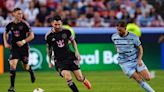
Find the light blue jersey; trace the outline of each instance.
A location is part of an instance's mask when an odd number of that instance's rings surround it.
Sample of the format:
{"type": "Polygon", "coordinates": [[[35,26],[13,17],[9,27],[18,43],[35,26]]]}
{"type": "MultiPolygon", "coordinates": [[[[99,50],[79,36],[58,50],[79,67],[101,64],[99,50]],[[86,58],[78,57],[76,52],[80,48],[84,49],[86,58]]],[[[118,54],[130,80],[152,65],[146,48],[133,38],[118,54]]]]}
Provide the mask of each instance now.
{"type": "Polygon", "coordinates": [[[137,62],[138,58],[138,48],[141,44],[141,43],[138,37],[135,35],[129,32],[128,32],[127,36],[123,37],[122,37],[118,35],[120,34],[116,33],[112,35],[112,40],[114,43],[116,47],[117,51],[118,55],[119,54],[118,58],[118,62],[124,73],[130,78],[133,74],[135,71],[140,72],[145,69],[147,69],[147,68],[143,62],[141,63],[143,63],[142,66],[138,66],[137,62]]]}
{"type": "Polygon", "coordinates": [[[112,35],[112,40],[114,43],[117,49],[117,53],[119,54],[118,58],[118,62],[121,63],[129,62],[133,62],[137,61],[138,55],[138,46],[142,45],[141,44],[141,43],[138,37],[135,35],[129,32],[128,32],[127,36],[123,37],[122,37],[118,35],[120,34],[116,33],[112,35]]]}

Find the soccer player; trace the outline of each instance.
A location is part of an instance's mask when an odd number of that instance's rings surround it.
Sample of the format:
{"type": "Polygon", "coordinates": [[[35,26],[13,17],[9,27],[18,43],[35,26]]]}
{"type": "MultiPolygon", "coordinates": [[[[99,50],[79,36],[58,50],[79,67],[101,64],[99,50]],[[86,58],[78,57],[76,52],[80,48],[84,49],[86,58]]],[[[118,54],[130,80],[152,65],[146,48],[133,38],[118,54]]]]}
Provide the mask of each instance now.
{"type": "Polygon", "coordinates": [[[25,70],[26,70],[30,73],[31,81],[33,84],[35,81],[35,77],[33,71],[29,65],[28,66],[29,54],[29,47],[28,42],[30,42],[33,38],[34,40],[34,35],[29,25],[26,21],[22,19],[23,15],[23,13],[21,9],[19,8],[15,8],[13,11],[13,15],[15,19],[9,23],[6,27],[5,31],[3,35],[4,44],[5,48],[9,48],[10,50],[9,65],[10,63],[10,81],[11,85],[9,89],[7,90],[10,92],[15,92],[14,83],[15,85],[16,70],[16,68],[19,58],[22,62],[22,64],[25,70]],[[11,32],[11,38],[12,36],[11,45],[8,43],[8,33],[11,32]]]}
{"type": "Polygon", "coordinates": [[[52,59],[55,60],[55,66],[60,75],[66,80],[68,85],[73,92],[79,92],[79,91],[72,79],[72,77],[70,72],[71,70],[74,74],[77,80],[84,83],[85,86],[89,89],[91,89],[91,85],[89,81],[82,75],[82,72],[81,72],[79,63],[80,59],[81,59],[78,51],[76,42],[71,34],[70,30],[66,29],[62,27],[62,22],[61,17],[56,15],[52,20],[51,22],[52,28],[46,35],[45,38],[47,45],[48,46],[47,51],[49,58],[49,67],[52,68],[53,66],[52,61],[51,63],[52,56],[52,52],[54,53],[54,57],[56,57],[52,59]],[[69,49],[69,45],[68,41],[71,41],[73,47],[75,52],[71,51],[70,47],[69,49]]]}
{"type": "Polygon", "coordinates": [[[116,27],[118,32],[112,35],[112,40],[116,47],[118,55],[119,54],[118,58],[118,62],[124,73],[130,78],[132,78],[137,81],[142,88],[147,92],[156,92],[150,87],[151,86],[144,81],[145,80],[150,81],[150,74],[146,66],[142,60],[143,53],[143,49],[141,43],[139,39],[135,34],[131,33],[126,30],[126,23],[124,21],[120,21],[117,25],[116,27]]]}

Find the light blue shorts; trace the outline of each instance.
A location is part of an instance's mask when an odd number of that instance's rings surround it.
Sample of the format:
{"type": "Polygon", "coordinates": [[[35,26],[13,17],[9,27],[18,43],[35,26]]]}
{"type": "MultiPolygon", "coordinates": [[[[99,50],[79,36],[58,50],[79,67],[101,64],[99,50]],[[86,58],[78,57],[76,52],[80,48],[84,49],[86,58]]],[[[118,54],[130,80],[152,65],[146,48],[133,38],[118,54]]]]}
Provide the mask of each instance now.
{"type": "Polygon", "coordinates": [[[136,72],[140,72],[146,69],[147,71],[147,68],[145,64],[144,63],[143,61],[142,64],[143,62],[142,66],[138,66],[137,62],[125,62],[127,63],[119,64],[124,73],[130,78],[131,78],[131,77],[134,73],[134,72],[138,71],[136,72]]]}

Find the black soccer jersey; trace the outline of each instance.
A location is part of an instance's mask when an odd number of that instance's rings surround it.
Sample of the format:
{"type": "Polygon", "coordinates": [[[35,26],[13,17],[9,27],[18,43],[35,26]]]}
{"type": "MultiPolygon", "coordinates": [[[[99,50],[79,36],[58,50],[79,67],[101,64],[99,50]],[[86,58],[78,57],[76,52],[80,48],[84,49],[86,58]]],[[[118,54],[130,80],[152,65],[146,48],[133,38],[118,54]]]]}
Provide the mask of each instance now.
{"type": "Polygon", "coordinates": [[[71,30],[65,29],[63,27],[62,31],[58,32],[53,32],[52,30],[46,34],[45,39],[46,39],[46,43],[47,43],[49,47],[53,49],[55,57],[58,58],[66,58],[71,52],[70,48],[69,47],[68,41],[71,40],[73,40],[73,38],[70,31],[71,30]]]}
{"type": "MultiPolygon", "coordinates": [[[[15,48],[19,48],[17,44],[15,43],[18,41],[20,41],[26,38],[27,37],[27,33],[31,31],[31,29],[29,25],[26,21],[22,20],[21,22],[17,23],[11,22],[7,25],[5,31],[8,32],[6,33],[11,32],[12,37],[11,44],[12,42],[12,47],[15,48]]],[[[27,42],[23,47],[28,46],[27,42]]]]}

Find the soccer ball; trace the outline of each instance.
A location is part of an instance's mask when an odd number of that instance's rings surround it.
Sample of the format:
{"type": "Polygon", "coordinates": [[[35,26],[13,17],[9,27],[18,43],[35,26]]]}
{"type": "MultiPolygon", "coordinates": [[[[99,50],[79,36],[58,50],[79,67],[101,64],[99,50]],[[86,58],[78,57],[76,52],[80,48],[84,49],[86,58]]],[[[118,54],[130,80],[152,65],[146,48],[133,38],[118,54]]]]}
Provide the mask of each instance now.
{"type": "Polygon", "coordinates": [[[37,88],[32,91],[34,92],[43,92],[45,91],[41,88],[37,88]]]}

